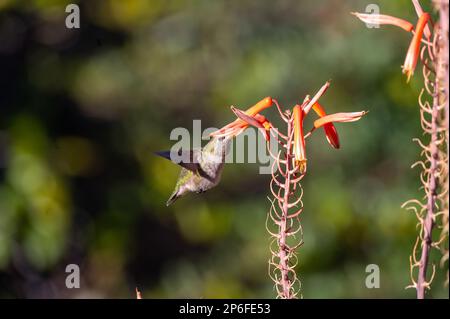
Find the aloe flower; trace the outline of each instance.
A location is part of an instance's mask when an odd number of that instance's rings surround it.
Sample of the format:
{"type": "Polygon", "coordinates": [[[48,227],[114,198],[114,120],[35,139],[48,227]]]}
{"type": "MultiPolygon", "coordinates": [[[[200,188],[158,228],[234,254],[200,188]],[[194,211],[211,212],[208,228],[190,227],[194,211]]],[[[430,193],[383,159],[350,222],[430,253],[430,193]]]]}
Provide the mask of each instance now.
{"type": "Polygon", "coordinates": [[[248,115],[243,111],[236,108],[232,106],[231,108],[237,117],[249,125],[251,125],[259,129],[263,132],[266,141],[270,141],[270,135],[269,133],[271,128],[273,127],[270,121],[269,121],[262,115],[257,113],[253,117],[248,115]]]}
{"type": "Polygon", "coordinates": [[[411,32],[414,28],[413,24],[403,19],[387,15],[375,14],[368,14],[353,12],[351,12],[351,14],[356,16],[357,17],[363,22],[368,24],[387,25],[393,25],[401,28],[408,32],[411,32]]]}
{"type": "MultiPolygon", "coordinates": [[[[353,122],[358,120],[368,112],[365,111],[355,112],[337,113],[329,115],[325,115],[316,120],[312,129],[305,136],[303,129],[303,122],[305,115],[305,113],[299,105],[295,105],[293,109],[294,133],[294,154],[295,162],[299,167],[300,171],[302,174],[306,172],[306,162],[305,139],[316,129],[321,127],[328,128],[332,133],[327,135],[327,139],[332,146],[336,142],[339,143],[337,133],[333,124],[333,122],[353,122]],[[330,142],[330,136],[332,137],[330,142]]],[[[339,144],[338,145],[334,148],[339,148],[339,144]]]]}
{"type": "MultiPolygon", "coordinates": [[[[338,134],[336,129],[333,123],[328,123],[323,126],[324,130],[327,140],[331,146],[337,149],[341,148],[340,147],[340,144],[338,134]]],[[[316,102],[312,107],[318,116],[322,118],[323,117],[327,115],[325,111],[322,106],[318,103],[316,102]]]]}
{"type": "Polygon", "coordinates": [[[352,122],[358,120],[367,113],[366,111],[342,113],[338,113],[327,115],[322,106],[318,103],[318,99],[322,96],[331,83],[326,82],[324,86],[320,89],[312,99],[306,98],[304,103],[301,105],[295,105],[292,112],[294,131],[293,151],[294,155],[294,160],[299,169],[300,173],[303,174],[306,172],[306,164],[307,162],[305,146],[305,139],[310,136],[315,129],[322,127],[324,127],[327,140],[333,147],[338,148],[340,147],[337,131],[333,123],[336,122],[352,122]],[[316,112],[320,119],[315,120],[313,128],[305,135],[303,122],[306,115],[311,108],[316,112]]]}
{"type": "Polygon", "coordinates": [[[410,22],[393,16],[376,14],[366,14],[354,12],[351,13],[365,23],[395,25],[405,30],[405,31],[413,33],[413,37],[410,43],[404,63],[402,66],[402,71],[407,77],[407,82],[409,82],[410,78],[414,73],[420,53],[420,49],[423,35],[425,32],[425,37],[429,39],[431,33],[427,23],[430,21],[430,15],[423,11],[418,1],[413,0],[413,2],[416,12],[419,17],[418,21],[415,27],[410,22]]]}
{"type": "MultiPolygon", "coordinates": [[[[419,19],[424,12],[418,0],[412,0],[412,2],[414,6],[416,13],[419,19]]],[[[424,29],[424,34],[427,40],[431,38],[431,31],[428,25],[429,24],[427,24],[424,29]]]]}
{"type": "Polygon", "coordinates": [[[409,82],[410,78],[413,74],[417,63],[420,52],[420,47],[423,33],[425,27],[430,19],[430,15],[427,13],[423,13],[420,17],[417,23],[413,37],[406,55],[405,61],[402,67],[403,69],[403,73],[407,75],[407,82],[409,82]]]}
{"type": "Polygon", "coordinates": [[[305,147],[305,139],[303,129],[303,122],[305,113],[301,106],[298,104],[294,106],[293,111],[294,135],[294,150],[293,148],[294,154],[295,162],[298,167],[301,174],[304,174],[306,171],[307,163],[305,147]]]}
{"type": "MultiPolygon", "coordinates": [[[[224,136],[228,136],[234,137],[238,135],[251,125],[260,128],[264,128],[267,130],[269,130],[271,126],[270,122],[263,116],[259,112],[273,105],[272,97],[266,97],[260,101],[256,104],[245,111],[242,111],[232,106],[231,108],[238,117],[235,121],[210,134],[210,136],[216,136],[214,137],[224,136]]],[[[268,135],[265,135],[266,139],[268,139],[268,135]]]]}
{"type": "Polygon", "coordinates": [[[316,94],[312,99],[309,99],[309,97],[306,97],[305,100],[306,106],[303,107],[305,114],[308,114],[311,108],[313,108],[314,105],[326,91],[330,85],[330,83],[328,80],[319,90],[316,94]]]}
{"type": "Polygon", "coordinates": [[[363,116],[369,112],[365,111],[360,111],[358,112],[348,112],[336,113],[329,115],[324,116],[314,122],[314,129],[319,128],[330,123],[337,122],[353,122],[358,120],[363,116]]]}

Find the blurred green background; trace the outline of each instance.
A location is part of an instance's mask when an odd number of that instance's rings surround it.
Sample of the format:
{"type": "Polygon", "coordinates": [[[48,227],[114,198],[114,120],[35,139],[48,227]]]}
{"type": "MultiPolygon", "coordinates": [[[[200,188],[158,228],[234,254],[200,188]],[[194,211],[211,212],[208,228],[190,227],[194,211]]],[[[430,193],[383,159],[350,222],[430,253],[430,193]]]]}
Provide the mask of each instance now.
{"type": "MultiPolygon", "coordinates": [[[[399,207],[405,200],[420,196],[418,170],[409,168],[419,157],[419,150],[411,138],[421,136],[417,98],[420,87],[420,71],[408,85],[400,69],[411,37],[397,27],[369,28],[349,14],[350,10],[364,12],[367,3],[379,4],[381,12],[415,21],[415,13],[410,1],[336,1],[254,0],[234,1],[96,0],[82,1],[32,0],[0,0],[0,298],[105,298],[109,297],[134,298],[137,285],[145,298],[274,298],[273,284],[267,274],[269,236],[265,229],[269,175],[259,175],[259,164],[226,164],[221,185],[204,194],[189,196],[166,208],[165,203],[172,191],[180,169],[166,160],[153,156],[151,151],[171,148],[170,131],[178,126],[192,129],[192,119],[202,119],[202,127],[219,127],[235,119],[228,106],[248,107],[267,95],[277,98],[284,107],[291,107],[307,94],[314,94],[326,80],[333,79],[331,88],[321,100],[328,112],[370,110],[369,114],[357,123],[337,124],[342,146],[339,151],[329,147],[322,132],[313,135],[307,146],[309,169],[303,183],[305,208],[302,219],[305,243],[299,250],[299,270],[304,298],[414,298],[415,290],[404,290],[409,283],[409,258],[415,239],[415,216],[399,207]],[[81,5],[81,29],[65,29],[65,6],[70,2],[81,5]],[[81,267],[81,289],[65,288],[65,266],[74,263],[81,267]],[[381,289],[366,289],[366,265],[378,264],[381,272],[381,289]]],[[[443,287],[443,270],[439,269],[430,296],[448,298],[448,288],[443,287]]],[[[430,259],[438,265],[440,255],[433,253],[430,259]]],[[[263,112],[274,117],[274,109],[263,112]]]]}

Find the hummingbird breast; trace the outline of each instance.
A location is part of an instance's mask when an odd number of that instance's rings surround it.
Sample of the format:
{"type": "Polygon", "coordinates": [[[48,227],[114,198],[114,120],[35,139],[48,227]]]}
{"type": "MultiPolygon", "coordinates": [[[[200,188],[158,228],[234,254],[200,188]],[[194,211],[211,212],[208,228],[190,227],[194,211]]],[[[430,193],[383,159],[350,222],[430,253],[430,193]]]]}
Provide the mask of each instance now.
{"type": "Polygon", "coordinates": [[[223,165],[206,165],[206,167],[201,167],[208,176],[212,177],[212,180],[203,177],[197,174],[193,174],[190,181],[187,183],[186,187],[189,191],[193,192],[197,192],[199,193],[204,192],[216,186],[220,182],[221,174],[223,169],[223,165]]]}

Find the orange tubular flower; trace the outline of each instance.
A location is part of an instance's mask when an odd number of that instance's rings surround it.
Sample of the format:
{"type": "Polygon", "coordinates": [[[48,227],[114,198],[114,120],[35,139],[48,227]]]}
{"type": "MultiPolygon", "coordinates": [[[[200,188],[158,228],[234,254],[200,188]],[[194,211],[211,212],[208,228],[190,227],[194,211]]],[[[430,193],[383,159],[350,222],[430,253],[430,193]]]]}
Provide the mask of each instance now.
{"type": "Polygon", "coordinates": [[[244,112],[232,106],[231,108],[232,110],[238,118],[250,125],[262,130],[266,141],[270,141],[270,135],[269,133],[271,127],[272,129],[272,124],[264,116],[259,114],[255,114],[253,117],[248,115],[244,112]]]}
{"type": "Polygon", "coordinates": [[[430,15],[427,13],[423,13],[420,17],[417,23],[414,35],[410,44],[404,63],[402,67],[403,73],[407,75],[407,82],[409,82],[410,78],[413,74],[417,63],[420,52],[420,47],[423,33],[425,27],[430,19],[430,15]]]}
{"type": "MultiPolygon", "coordinates": [[[[210,136],[217,136],[215,137],[224,136],[236,136],[243,132],[249,125],[249,123],[245,121],[240,117],[233,122],[210,134],[210,136]]],[[[258,113],[267,108],[273,105],[271,97],[266,97],[253,106],[246,110],[245,112],[239,111],[250,117],[254,118],[257,117],[258,113]]],[[[236,108],[232,107],[232,111],[233,109],[237,110],[236,108]]],[[[253,125],[255,124],[250,124],[253,125]]]]}
{"type": "Polygon", "coordinates": [[[303,112],[304,110],[305,114],[308,114],[310,110],[313,106],[326,91],[329,87],[330,86],[330,82],[328,80],[319,90],[316,94],[312,99],[306,98],[304,104],[306,101],[307,105],[303,107],[303,112]]]}
{"type": "MultiPolygon", "coordinates": [[[[418,0],[412,0],[412,2],[415,8],[417,15],[419,19],[420,17],[424,12],[418,0]]],[[[424,34],[427,39],[430,39],[431,37],[431,32],[429,27],[427,23],[424,29],[424,34]]]]}
{"type": "Polygon", "coordinates": [[[273,105],[271,97],[266,97],[250,108],[246,111],[244,112],[248,115],[253,116],[265,109],[273,105]]]}
{"type": "Polygon", "coordinates": [[[324,116],[314,122],[314,129],[316,129],[326,125],[333,122],[353,122],[358,120],[368,112],[365,111],[361,111],[359,112],[337,113],[336,113],[329,115],[324,116]]]}
{"type": "MultiPolygon", "coordinates": [[[[338,134],[336,129],[333,123],[328,123],[323,125],[325,134],[328,141],[331,146],[337,149],[341,148],[340,147],[340,144],[338,134]]],[[[312,107],[313,109],[320,118],[324,117],[327,115],[326,113],[320,104],[316,102],[312,107]]]]}
{"type": "MultiPolygon", "coordinates": [[[[431,32],[428,23],[430,20],[430,16],[428,13],[424,12],[417,0],[413,0],[414,7],[419,18],[415,28],[413,37],[408,49],[404,63],[402,67],[403,73],[407,75],[407,82],[409,82],[410,78],[413,74],[416,67],[420,51],[420,47],[423,34],[429,39],[431,35],[431,32]]],[[[362,22],[373,24],[388,24],[397,26],[409,32],[413,31],[414,27],[411,23],[405,20],[387,15],[371,14],[365,14],[352,12],[352,14],[359,18],[362,22]]]]}
{"type": "Polygon", "coordinates": [[[352,15],[354,15],[362,21],[362,22],[370,24],[377,24],[382,25],[386,24],[389,25],[393,25],[401,28],[408,32],[412,31],[414,27],[411,23],[405,20],[391,16],[387,15],[375,14],[366,14],[354,12],[351,12],[352,15]]]}
{"type": "Polygon", "coordinates": [[[307,166],[307,161],[305,151],[305,141],[303,131],[303,121],[305,113],[301,106],[297,104],[294,106],[293,111],[294,138],[294,156],[295,162],[298,167],[301,174],[305,174],[307,166]]]}

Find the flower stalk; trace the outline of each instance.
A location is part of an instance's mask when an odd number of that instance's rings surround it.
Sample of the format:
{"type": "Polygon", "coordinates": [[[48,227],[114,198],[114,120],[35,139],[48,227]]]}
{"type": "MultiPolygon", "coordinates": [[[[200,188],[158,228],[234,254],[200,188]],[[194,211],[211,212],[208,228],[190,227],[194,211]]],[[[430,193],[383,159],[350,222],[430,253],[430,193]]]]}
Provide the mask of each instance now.
{"type": "MultiPolygon", "coordinates": [[[[431,275],[428,274],[430,252],[433,247],[442,251],[441,266],[448,262],[448,235],[449,231],[448,222],[448,156],[449,152],[448,135],[448,92],[448,67],[449,63],[448,46],[448,0],[434,3],[439,15],[439,23],[432,23],[430,14],[423,10],[418,0],[411,0],[418,18],[414,32],[406,20],[384,15],[382,19],[373,15],[354,14],[364,22],[377,21],[381,24],[391,24],[396,25],[413,34],[404,63],[402,67],[408,81],[413,74],[419,60],[422,62],[423,88],[418,98],[421,124],[427,142],[419,139],[414,139],[422,149],[423,159],[415,163],[412,167],[418,166],[422,168],[420,179],[425,195],[424,200],[412,199],[401,205],[414,212],[418,220],[419,233],[410,258],[410,272],[412,284],[406,288],[415,288],[419,299],[425,298],[425,291],[430,288],[435,272],[435,264],[431,275]],[[440,228],[441,232],[438,240],[433,241],[433,232],[434,228],[440,228]]],[[[447,285],[448,283],[448,267],[447,269],[447,285]]]]}
{"type": "Polygon", "coordinates": [[[289,112],[285,112],[287,129],[286,135],[280,136],[277,140],[282,150],[276,155],[273,154],[269,151],[274,160],[272,167],[272,175],[270,186],[273,198],[269,198],[271,205],[268,215],[266,226],[267,230],[271,236],[272,240],[270,245],[271,255],[269,262],[269,275],[275,283],[278,298],[289,299],[298,297],[300,293],[301,283],[298,277],[295,269],[298,261],[296,254],[296,250],[303,242],[303,234],[299,216],[303,209],[302,196],[303,191],[301,187],[300,180],[304,177],[304,173],[300,172],[299,165],[293,165],[293,161],[294,119],[289,112]],[[293,238],[293,243],[288,243],[289,238],[293,238]],[[275,229],[272,231],[269,221],[272,226],[275,225],[275,229]]]}
{"type": "MultiPolygon", "coordinates": [[[[446,37],[442,32],[439,24],[436,24],[434,30],[429,32],[431,36],[421,51],[420,58],[423,65],[422,70],[424,81],[424,88],[419,98],[419,102],[421,113],[421,124],[425,134],[429,136],[428,144],[418,141],[423,150],[424,160],[419,162],[422,168],[421,179],[425,193],[425,203],[419,202],[420,211],[416,214],[419,220],[419,234],[411,260],[411,269],[412,285],[416,290],[418,299],[424,299],[427,291],[431,286],[435,273],[435,267],[433,263],[431,275],[429,274],[431,249],[445,247],[445,243],[448,239],[448,127],[445,120],[446,106],[448,102],[448,97],[444,88],[445,84],[446,72],[448,78],[448,72],[443,71],[444,65],[449,63],[443,60],[442,43],[446,37]],[[433,231],[437,228],[441,228],[440,238],[433,242],[433,231]],[[414,274],[417,267],[416,280],[414,274]],[[420,250],[417,244],[420,243],[420,250]]],[[[417,13],[421,14],[417,4],[415,3],[417,13]]],[[[447,252],[443,251],[443,260],[448,252],[448,243],[447,252]]]]}
{"type": "Polygon", "coordinates": [[[271,203],[266,222],[266,228],[272,239],[270,245],[271,256],[269,260],[269,275],[274,282],[278,298],[291,299],[300,296],[301,283],[296,272],[297,261],[296,250],[303,242],[303,233],[300,216],[303,210],[302,196],[303,190],[300,182],[306,174],[306,144],[305,140],[316,128],[324,127],[325,136],[332,147],[339,148],[339,139],[333,122],[352,122],[360,119],[367,112],[339,113],[328,115],[318,101],[331,84],[327,81],[319,90],[311,100],[307,95],[302,105],[295,105],[292,110],[283,111],[277,100],[267,97],[245,111],[231,106],[232,112],[236,115],[237,119],[211,134],[211,136],[224,136],[235,137],[251,126],[258,128],[262,133],[266,141],[267,149],[273,160],[271,170],[271,180],[269,185],[272,195],[269,199],[271,203]],[[282,121],[285,125],[286,131],[283,133],[277,128],[264,116],[258,113],[275,104],[282,121]],[[314,127],[305,136],[303,122],[305,117],[312,108],[320,118],[314,122],[314,127]],[[276,142],[278,153],[274,154],[271,149],[271,140],[276,142]],[[272,134],[275,139],[270,139],[272,134]]]}

